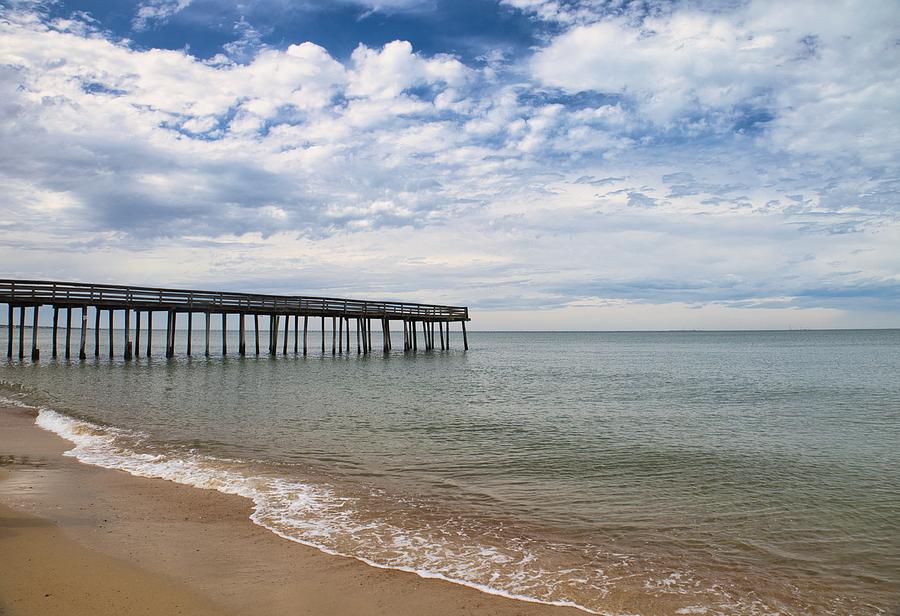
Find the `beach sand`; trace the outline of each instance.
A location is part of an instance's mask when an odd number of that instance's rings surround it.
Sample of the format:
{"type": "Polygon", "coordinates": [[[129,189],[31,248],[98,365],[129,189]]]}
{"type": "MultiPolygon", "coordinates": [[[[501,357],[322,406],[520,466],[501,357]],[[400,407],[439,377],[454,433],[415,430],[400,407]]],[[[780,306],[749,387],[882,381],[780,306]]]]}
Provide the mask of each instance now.
{"type": "Polygon", "coordinates": [[[512,600],[443,581],[421,578],[415,574],[374,568],[353,559],[330,555],[281,538],[249,521],[251,502],[244,498],[82,464],[62,454],[71,444],[34,425],[34,413],[22,408],[0,407],[0,615],[156,614],[319,615],[383,614],[396,616],[441,614],[540,615],[585,614],[578,610],[512,600]]]}

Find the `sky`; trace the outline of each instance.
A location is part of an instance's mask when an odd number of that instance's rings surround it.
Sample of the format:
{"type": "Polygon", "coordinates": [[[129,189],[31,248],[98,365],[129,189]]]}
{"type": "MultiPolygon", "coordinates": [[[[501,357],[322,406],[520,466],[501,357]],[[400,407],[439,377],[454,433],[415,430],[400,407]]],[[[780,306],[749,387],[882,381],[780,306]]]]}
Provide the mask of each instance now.
{"type": "Polygon", "coordinates": [[[0,276],[412,301],[470,306],[473,329],[615,330],[900,327],[900,4],[894,0],[833,1],[645,0],[264,0],[0,1],[0,276]]]}

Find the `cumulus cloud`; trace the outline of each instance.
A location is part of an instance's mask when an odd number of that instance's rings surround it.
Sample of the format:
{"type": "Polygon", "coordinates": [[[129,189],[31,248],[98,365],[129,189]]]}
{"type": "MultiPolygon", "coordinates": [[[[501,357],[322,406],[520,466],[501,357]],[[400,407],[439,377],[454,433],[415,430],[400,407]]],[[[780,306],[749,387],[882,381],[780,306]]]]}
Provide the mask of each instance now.
{"type": "MultiPolygon", "coordinates": [[[[80,17],[55,21],[25,9],[0,22],[0,184],[8,198],[0,205],[0,226],[17,230],[0,243],[0,256],[22,275],[105,279],[138,268],[162,284],[212,282],[272,290],[366,294],[471,304],[482,309],[561,310],[576,306],[659,304],[756,309],[888,310],[896,305],[900,267],[897,180],[897,46],[890,47],[892,4],[858,15],[850,11],[824,19],[804,5],[749,4],[712,12],[697,6],[596,11],[590,4],[515,1],[518,8],[558,26],[535,55],[506,63],[466,63],[456,55],[418,52],[408,40],[359,46],[345,59],[310,41],[267,46],[250,23],[239,25],[239,43],[204,59],[182,50],[138,49],[80,17]],[[72,254],[61,272],[52,270],[52,252],[72,254]]],[[[156,3],[161,18],[178,3],[156,3]]]]}

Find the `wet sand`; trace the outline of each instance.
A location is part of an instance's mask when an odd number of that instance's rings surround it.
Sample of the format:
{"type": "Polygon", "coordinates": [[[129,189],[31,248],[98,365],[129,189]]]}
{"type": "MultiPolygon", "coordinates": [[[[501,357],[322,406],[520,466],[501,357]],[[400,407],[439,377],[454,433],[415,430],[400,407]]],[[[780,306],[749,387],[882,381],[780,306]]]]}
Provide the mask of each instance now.
{"type": "Polygon", "coordinates": [[[585,614],[581,611],[511,600],[439,580],[424,579],[414,574],[374,568],[353,559],[328,555],[310,547],[285,540],[250,522],[251,502],[244,498],[85,465],[62,455],[71,444],[34,425],[34,414],[26,409],[0,406],[0,614],[7,616],[34,614],[127,614],[344,615],[349,614],[418,615],[433,614],[548,615],[585,614]]]}

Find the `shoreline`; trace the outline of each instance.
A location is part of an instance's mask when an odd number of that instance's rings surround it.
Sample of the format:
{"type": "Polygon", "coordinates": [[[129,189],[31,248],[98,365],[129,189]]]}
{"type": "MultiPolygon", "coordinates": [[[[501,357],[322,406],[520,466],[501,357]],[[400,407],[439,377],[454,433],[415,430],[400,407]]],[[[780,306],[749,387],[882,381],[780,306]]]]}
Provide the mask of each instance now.
{"type": "MultiPolygon", "coordinates": [[[[35,424],[32,410],[0,404],[0,518],[0,545],[6,555],[2,568],[35,570],[53,554],[53,584],[75,587],[96,595],[96,605],[113,605],[108,598],[134,599],[146,614],[176,613],[170,606],[191,604],[185,613],[278,614],[449,614],[544,615],[585,614],[583,610],[508,598],[444,580],[423,577],[418,574],[368,565],[354,558],[327,554],[316,548],[285,539],[251,521],[252,502],[243,497],[85,464],[62,454],[73,446],[67,441],[35,424]],[[118,585],[79,586],[76,578],[86,567],[101,575],[105,571],[121,571],[123,581],[118,585]],[[49,552],[40,546],[49,539],[65,547],[49,552]],[[170,601],[166,609],[140,597],[156,597],[170,601]]],[[[46,576],[28,574],[11,587],[1,585],[0,607],[17,615],[16,606],[35,605],[46,593],[46,576]]],[[[79,614],[73,603],[55,614],[79,614]]]]}

